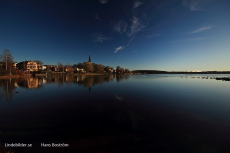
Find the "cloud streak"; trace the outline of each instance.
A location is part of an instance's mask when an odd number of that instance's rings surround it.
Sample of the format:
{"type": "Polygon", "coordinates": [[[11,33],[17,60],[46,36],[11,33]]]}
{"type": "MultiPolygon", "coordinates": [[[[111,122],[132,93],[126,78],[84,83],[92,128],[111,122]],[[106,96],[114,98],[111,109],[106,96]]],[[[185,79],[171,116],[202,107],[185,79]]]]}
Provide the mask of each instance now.
{"type": "Polygon", "coordinates": [[[204,31],[212,29],[213,26],[209,26],[207,27],[203,27],[195,30],[188,33],[187,34],[199,33],[204,31]]]}
{"type": "Polygon", "coordinates": [[[97,33],[97,35],[96,33],[93,37],[96,39],[92,42],[101,42],[101,43],[109,39],[107,38],[109,37],[106,37],[102,34],[97,33]]]}
{"type": "Polygon", "coordinates": [[[122,33],[126,32],[127,27],[128,25],[126,21],[119,21],[115,27],[114,26],[114,30],[122,34],[122,33]]]}
{"type": "Polygon", "coordinates": [[[105,4],[109,1],[107,0],[100,0],[98,1],[102,4],[105,4]]]}
{"type": "Polygon", "coordinates": [[[114,53],[116,53],[120,50],[124,49],[124,47],[122,46],[120,46],[116,48],[115,49],[114,53]]]}
{"type": "Polygon", "coordinates": [[[129,45],[132,41],[133,39],[142,27],[141,25],[140,27],[133,36],[127,45],[128,47],[129,45]]]}
{"type": "Polygon", "coordinates": [[[131,19],[132,24],[130,28],[130,30],[127,35],[127,36],[131,37],[129,36],[132,36],[137,33],[137,32],[140,28],[142,24],[141,23],[139,19],[137,17],[133,16],[132,21],[131,19]]]}

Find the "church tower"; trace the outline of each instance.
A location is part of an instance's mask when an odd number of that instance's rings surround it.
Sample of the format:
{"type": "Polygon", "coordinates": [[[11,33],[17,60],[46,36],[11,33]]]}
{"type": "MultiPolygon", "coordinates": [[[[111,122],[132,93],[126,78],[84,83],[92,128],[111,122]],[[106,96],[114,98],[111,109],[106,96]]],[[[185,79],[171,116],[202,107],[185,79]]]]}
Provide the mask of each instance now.
{"type": "Polygon", "coordinates": [[[89,51],[89,55],[88,62],[91,62],[90,53],[89,51]]]}

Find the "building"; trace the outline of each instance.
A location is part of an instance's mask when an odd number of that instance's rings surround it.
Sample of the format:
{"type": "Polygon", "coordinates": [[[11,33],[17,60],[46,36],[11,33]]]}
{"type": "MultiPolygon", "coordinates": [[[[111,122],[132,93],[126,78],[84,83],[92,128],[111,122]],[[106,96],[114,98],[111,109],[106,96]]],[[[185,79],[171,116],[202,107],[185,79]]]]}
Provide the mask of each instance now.
{"type": "Polygon", "coordinates": [[[72,66],[67,66],[66,68],[65,66],[65,71],[68,72],[74,72],[74,68],[73,70],[72,66]]]}
{"type": "Polygon", "coordinates": [[[88,62],[92,63],[91,62],[90,53],[89,51],[89,55],[88,62]]]}
{"type": "Polygon", "coordinates": [[[85,72],[83,68],[77,68],[76,67],[75,72],[79,73],[80,72],[85,72]]]}
{"type": "Polygon", "coordinates": [[[20,70],[26,71],[26,70],[31,72],[35,72],[39,70],[39,64],[35,63],[37,62],[29,61],[22,61],[24,62],[17,63],[16,68],[20,70]]]}
{"type": "Polygon", "coordinates": [[[44,68],[43,70],[55,71],[59,71],[59,70],[58,66],[54,65],[44,65],[43,69],[44,68]]]}

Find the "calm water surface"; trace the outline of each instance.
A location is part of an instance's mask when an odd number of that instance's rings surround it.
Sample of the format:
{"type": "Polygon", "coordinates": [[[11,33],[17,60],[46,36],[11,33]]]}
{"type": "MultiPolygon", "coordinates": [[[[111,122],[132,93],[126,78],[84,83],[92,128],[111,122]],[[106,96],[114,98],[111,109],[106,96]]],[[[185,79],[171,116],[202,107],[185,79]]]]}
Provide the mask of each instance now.
{"type": "Polygon", "coordinates": [[[209,78],[212,77],[230,77],[230,75],[211,75],[206,79],[207,75],[182,75],[169,74],[163,75],[101,76],[54,76],[34,77],[11,79],[0,79],[0,142],[4,147],[4,143],[29,143],[33,144],[33,148],[12,148],[17,152],[126,152],[130,151],[147,152],[229,152],[230,140],[230,81],[222,81],[209,78]],[[62,143],[69,144],[68,148],[54,148],[50,147],[46,148],[41,147],[41,143],[51,144],[52,143],[62,143]]]}

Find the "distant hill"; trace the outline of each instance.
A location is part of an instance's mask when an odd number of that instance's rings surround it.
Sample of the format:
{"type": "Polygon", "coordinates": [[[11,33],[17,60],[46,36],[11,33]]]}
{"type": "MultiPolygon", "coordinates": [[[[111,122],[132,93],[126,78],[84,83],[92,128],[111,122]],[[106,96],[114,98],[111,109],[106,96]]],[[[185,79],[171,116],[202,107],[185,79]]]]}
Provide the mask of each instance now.
{"type": "Polygon", "coordinates": [[[183,71],[169,71],[153,70],[134,70],[131,72],[135,73],[139,73],[150,74],[230,74],[230,71],[203,71],[199,72],[183,71]]]}

